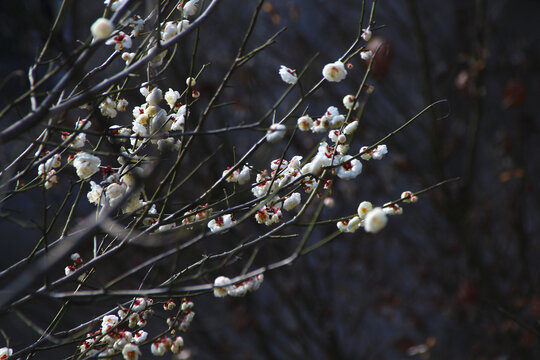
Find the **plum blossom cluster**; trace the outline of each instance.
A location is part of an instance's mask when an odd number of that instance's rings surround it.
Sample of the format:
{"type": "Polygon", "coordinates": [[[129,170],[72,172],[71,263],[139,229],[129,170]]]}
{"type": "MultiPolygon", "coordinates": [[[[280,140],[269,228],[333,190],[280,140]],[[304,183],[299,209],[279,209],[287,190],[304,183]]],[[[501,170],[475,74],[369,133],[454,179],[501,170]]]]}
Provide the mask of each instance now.
{"type": "MultiPolygon", "coordinates": [[[[132,162],[140,162],[143,158],[139,155],[142,148],[148,144],[154,144],[160,152],[180,150],[181,144],[180,136],[168,136],[170,132],[180,133],[184,131],[185,122],[188,115],[187,106],[179,102],[182,92],[171,88],[165,93],[155,85],[146,84],[139,89],[146,102],[134,107],[132,112],[133,118],[131,127],[112,125],[109,130],[109,141],[122,144],[121,155],[118,159],[121,167],[112,170],[117,177],[109,177],[102,183],[92,182],[88,198],[91,203],[102,206],[108,203],[112,206],[134,185],[125,180],[133,173],[138,171],[136,166],[128,166],[132,162]],[[168,104],[168,110],[161,106],[162,100],[168,104]]],[[[106,40],[105,44],[114,46],[115,51],[119,52],[127,67],[134,61],[137,54],[128,52],[134,45],[135,40],[140,36],[145,26],[145,21],[136,14],[123,20],[119,25],[122,31],[115,30],[116,26],[110,19],[98,18],[92,25],[90,30],[95,40],[106,40]]],[[[191,18],[198,12],[199,0],[179,2],[178,8],[180,15],[178,19],[161,23],[159,37],[144,43],[145,49],[141,54],[156,53],[150,64],[154,68],[161,66],[168,51],[155,52],[157,41],[165,42],[171,39],[189,27],[191,18]]],[[[101,168],[101,158],[87,151],[82,151],[72,157],[72,164],[81,180],[89,180],[101,168]]],[[[104,96],[99,104],[99,110],[104,117],[116,118],[119,112],[125,112],[129,105],[126,99],[115,96],[104,96]]],[[[85,131],[92,125],[89,121],[84,127],[79,126],[75,128],[83,132],[77,134],[63,133],[63,140],[69,140],[69,146],[78,149],[82,148],[87,141],[85,131]]],[[[41,174],[45,179],[45,185],[48,189],[57,182],[54,167],[59,166],[55,164],[45,164],[41,174]]],[[[131,196],[124,208],[124,212],[132,212],[142,208],[145,204],[139,191],[131,196]]],[[[115,12],[126,4],[126,0],[105,0],[105,5],[115,12]]],[[[200,95],[195,88],[196,80],[190,76],[186,81],[187,89],[191,89],[192,101],[200,95]]],[[[84,108],[92,109],[87,104],[84,108]]]]}
{"type": "Polygon", "coordinates": [[[208,203],[203,205],[199,205],[195,210],[188,211],[184,213],[184,218],[182,221],[182,225],[187,225],[193,223],[197,221],[200,221],[205,219],[212,215],[213,209],[208,207],[208,203]]]}
{"type": "Polygon", "coordinates": [[[323,133],[328,131],[332,129],[339,129],[343,124],[345,120],[345,115],[339,113],[338,108],[334,106],[330,106],[322,116],[314,120],[308,115],[301,116],[297,121],[298,128],[302,131],[311,131],[314,133],[323,133]]]}
{"type": "Polygon", "coordinates": [[[401,198],[402,200],[407,203],[416,203],[418,200],[418,198],[413,192],[409,191],[404,191],[403,193],[402,191],[401,198]]]}
{"type": "Polygon", "coordinates": [[[183,299],[180,308],[180,312],[178,316],[169,317],[167,320],[167,324],[173,333],[177,331],[183,331],[183,332],[187,331],[191,324],[195,316],[195,312],[193,311],[194,303],[191,301],[186,300],[188,299],[183,299]]]}
{"type": "MultiPolygon", "coordinates": [[[[372,203],[368,201],[362,201],[359,205],[357,211],[357,215],[349,219],[338,221],[336,225],[339,230],[343,232],[354,232],[362,226],[366,232],[373,233],[377,233],[383,229],[387,224],[388,220],[388,216],[403,214],[403,208],[396,203],[391,202],[385,204],[381,207],[373,207],[372,203]]],[[[417,197],[410,191],[406,191],[402,193],[401,199],[405,202],[413,202],[417,201],[417,197]]]]}
{"type": "MultiPolygon", "coordinates": [[[[162,356],[169,350],[174,354],[178,354],[184,347],[184,339],[180,336],[176,336],[174,340],[167,336],[161,337],[153,341],[143,328],[147,325],[148,320],[154,313],[153,307],[154,303],[152,299],[146,298],[135,298],[128,307],[121,307],[116,315],[107,315],[102,318],[100,329],[92,333],[88,333],[79,348],[79,352],[89,356],[108,357],[120,354],[127,360],[136,360],[142,355],[141,346],[150,343],[150,351],[153,355],[162,356]]],[[[167,319],[168,332],[173,336],[177,330],[186,331],[194,317],[193,302],[183,299],[178,317],[171,317],[167,319]]],[[[169,311],[176,308],[176,303],[171,299],[163,304],[163,309],[169,311]]]]}
{"type": "MultiPolygon", "coordinates": [[[[139,89],[146,102],[134,107],[132,111],[133,120],[131,127],[112,125],[109,129],[109,141],[121,144],[121,154],[118,158],[119,167],[114,168],[110,165],[105,167],[101,165],[101,159],[97,156],[88,152],[81,151],[71,157],[72,163],[80,180],[90,180],[102,167],[105,180],[100,183],[90,181],[91,188],[87,195],[89,202],[97,206],[114,206],[119,203],[125,194],[134,190],[121,209],[126,213],[137,211],[142,209],[147,205],[142,197],[142,190],[134,191],[136,177],[142,175],[142,168],[136,165],[144,162],[144,158],[139,155],[143,147],[149,144],[156,146],[159,151],[164,152],[180,150],[181,140],[176,136],[168,136],[169,132],[183,133],[188,110],[186,106],[179,101],[181,96],[180,91],[169,89],[164,96],[161,89],[152,85],[145,85],[139,89]],[[169,109],[162,108],[161,104],[164,99],[169,109]]],[[[115,117],[118,111],[125,111],[129,105],[125,99],[113,99],[107,96],[100,105],[100,111],[104,116],[115,117]]],[[[91,121],[86,121],[81,125],[77,125],[77,129],[87,130],[91,125],[91,121]]],[[[79,143],[74,147],[79,148],[83,146],[86,138],[77,140],[78,136],[72,144],[79,143]]],[[[189,78],[187,82],[191,87],[196,84],[195,79],[189,78]]],[[[54,162],[51,167],[57,166],[54,162]]]]}
{"type": "Polygon", "coordinates": [[[43,180],[45,189],[51,189],[54,185],[58,183],[58,178],[56,174],[56,169],[61,167],[61,154],[56,154],[51,157],[44,163],[40,164],[38,168],[38,174],[43,180]]]}
{"type": "Polygon", "coordinates": [[[361,147],[360,152],[361,153],[360,157],[364,160],[372,160],[370,159],[380,160],[388,153],[387,146],[383,144],[384,145],[378,145],[372,149],[368,150],[369,148],[370,147],[366,146],[361,147]]]}
{"type": "Polygon", "coordinates": [[[230,167],[223,171],[223,176],[226,176],[226,180],[228,182],[232,182],[237,183],[240,185],[242,185],[248,182],[250,178],[251,170],[250,166],[245,165],[241,168],[242,169],[238,168],[231,172],[230,171],[230,167]],[[230,172],[230,173],[227,177],[226,175],[229,173],[230,172]]]}
{"type": "Polygon", "coordinates": [[[238,283],[232,284],[232,281],[228,277],[222,276],[217,277],[214,281],[214,297],[222,297],[229,296],[238,297],[245,296],[248,292],[252,292],[258,290],[264,280],[264,275],[261,273],[246,280],[242,282],[238,283]]]}
{"type": "Polygon", "coordinates": [[[169,350],[174,354],[179,354],[182,350],[184,346],[184,341],[181,336],[177,336],[174,340],[172,338],[166,337],[159,338],[154,342],[152,343],[151,348],[151,353],[156,356],[164,356],[169,350]]]}
{"type": "Polygon", "coordinates": [[[354,232],[362,226],[366,232],[377,233],[385,227],[387,223],[387,213],[379,207],[374,208],[371,202],[367,201],[364,201],[359,204],[357,211],[357,216],[352,217],[351,219],[339,221],[337,224],[338,229],[343,232],[354,232]]]}
{"type": "Polygon", "coordinates": [[[221,231],[231,227],[235,225],[236,224],[236,220],[234,218],[232,214],[224,214],[223,216],[219,216],[209,221],[207,226],[213,233],[221,231]]]}

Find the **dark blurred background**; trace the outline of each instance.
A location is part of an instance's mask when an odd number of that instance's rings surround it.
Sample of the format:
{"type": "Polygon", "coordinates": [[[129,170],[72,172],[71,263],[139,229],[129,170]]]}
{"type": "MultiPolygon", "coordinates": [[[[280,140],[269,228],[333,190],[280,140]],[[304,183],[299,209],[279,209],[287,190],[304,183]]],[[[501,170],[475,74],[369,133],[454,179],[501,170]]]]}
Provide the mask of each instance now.
{"type": "MultiPolygon", "coordinates": [[[[392,217],[386,229],[375,236],[361,232],[344,236],[296,262],[293,266],[267,273],[261,290],[244,298],[216,299],[209,295],[195,297],[197,317],[184,338],[195,359],[393,359],[419,358],[444,359],[540,359],[540,244],[538,234],[539,203],[538,98],[540,83],[540,35],[537,24],[540,5],[538,1],[470,0],[443,1],[407,0],[377,2],[372,46],[382,45],[368,82],[375,90],[369,99],[352,152],[383,137],[435,100],[448,100],[388,142],[389,155],[382,161],[364,163],[363,175],[350,182],[340,181],[334,193],[336,207],[322,210],[325,219],[351,214],[363,199],[379,204],[398,198],[403,190],[416,191],[451,177],[461,179],[422,196],[416,205],[405,205],[402,217],[392,217]]],[[[248,49],[256,47],[285,25],[287,29],[274,44],[237,73],[221,101],[234,101],[236,105],[218,110],[208,121],[208,128],[253,122],[267,110],[286,88],[276,73],[281,63],[300,70],[311,56],[320,52],[302,83],[312,84],[319,79],[323,65],[336,60],[356,37],[361,1],[296,0],[266,2],[248,49]]],[[[16,71],[26,72],[47,33],[59,5],[56,1],[1,2],[0,9],[0,79],[16,71]]],[[[198,84],[203,105],[231,63],[256,3],[251,0],[224,1],[201,30],[197,65],[210,64],[198,84]]],[[[366,68],[358,56],[350,60],[354,66],[344,83],[324,85],[308,103],[310,115],[319,116],[331,105],[341,107],[342,96],[356,91],[366,68]]],[[[84,39],[93,20],[100,15],[101,4],[71,3],[72,8],[54,42],[59,51],[70,49],[76,39],[84,39]]],[[[206,138],[193,146],[208,155],[220,143],[241,153],[263,133],[253,131],[206,138]]],[[[27,254],[34,240],[13,243],[17,226],[1,219],[3,249],[14,258],[27,254]]],[[[185,80],[191,51],[180,52],[160,84],[163,90],[185,80]]],[[[267,244],[254,264],[260,265],[287,256],[293,247],[283,239],[267,244]]],[[[201,172],[202,183],[210,184],[233,159],[233,151],[226,151],[201,172]]],[[[321,139],[310,136],[295,137],[288,158],[297,153],[306,154],[321,139]]],[[[12,77],[2,91],[3,104],[26,87],[25,75],[12,77]]],[[[250,162],[261,170],[283,150],[278,147],[271,147],[250,162]]],[[[30,198],[20,208],[39,219],[40,201],[30,198]]],[[[312,243],[333,232],[336,227],[316,227],[312,243]]],[[[13,341],[25,331],[23,325],[8,329],[0,323],[13,341]]],[[[292,93],[277,111],[282,116],[299,94],[292,93]]],[[[249,254],[231,266],[229,277],[241,268],[249,254]]],[[[205,250],[203,246],[193,251],[194,259],[205,250]]],[[[4,256],[2,268],[13,263],[4,256]]],[[[185,47],[193,46],[193,39],[186,40],[185,47]]],[[[15,153],[21,144],[14,144],[11,150],[15,153]]],[[[232,231],[230,237],[246,235],[232,231]]]]}

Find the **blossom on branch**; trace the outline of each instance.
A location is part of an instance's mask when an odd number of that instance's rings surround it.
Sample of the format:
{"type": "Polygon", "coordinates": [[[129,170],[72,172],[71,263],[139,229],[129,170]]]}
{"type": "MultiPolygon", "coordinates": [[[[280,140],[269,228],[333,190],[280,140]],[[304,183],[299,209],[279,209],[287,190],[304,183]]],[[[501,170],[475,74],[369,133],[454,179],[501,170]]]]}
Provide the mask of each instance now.
{"type": "Polygon", "coordinates": [[[100,158],[85,152],[81,152],[76,154],[72,164],[75,168],[77,174],[81,180],[85,180],[89,178],[97,172],[99,171],[99,167],[101,164],[100,158]]]}
{"type": "Polygon", "coordinates": [[[108,38],[114,29],[114,25],[113,24],[110,20],[103,18],[98,18],[91,26],[90,30],[95,40],[100,40],[108,38]]]}
{"type": "Polygon", "coordinates": [[[335,61],[337,62],[326,64],[322,70],[322,74],[325,79],[330,82],[339,82],[343,80],[347,76],[347,71],[344,64],[340,61],[335,61]]]}
{"type": "Polygon", "coordinates": [[[283,65],[282,64],[279,70],[279,74],[284,82],[288,84],[294,84],[296,83],[298,79],[296,74],[296,70],[291,69],[283,65]]]}
{"type": "Polygon", "coordinates": [[[383,229],[386,225],[388,220],[385,212],[380,207],[376,207],[367,213],[364,222],[364,228],[366,232],[377,233],[383,229]]]}
{"type": "Polygon", "coordinates": [[[281,124],[272,124],[267,132],[266,139],[269,143],[273,143],[283,139],[286,133],[286,129],[285,125],[281,124]]]}

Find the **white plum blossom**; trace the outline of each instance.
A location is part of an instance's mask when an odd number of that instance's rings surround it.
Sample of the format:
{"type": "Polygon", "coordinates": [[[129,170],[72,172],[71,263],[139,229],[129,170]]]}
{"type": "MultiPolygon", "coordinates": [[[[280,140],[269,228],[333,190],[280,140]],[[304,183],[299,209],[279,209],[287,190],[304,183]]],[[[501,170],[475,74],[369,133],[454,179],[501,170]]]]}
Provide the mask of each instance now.
{"type": "Polygon", "coordinates": [[[178,336],[174,341],[171,346],[171,351],[173,354],[177,354],[181,351],[184,346],[184,341],[182,337],[180,336],[178,336]]]}
{"type": "Polygon", "coordinates": [[[180,33],[185,30],[190,26],[190,24],[189,20],[185,19],[183,20],[178,22],[177,28],[177,32],[180,33]]]}
{"type": "Polygon", "coordinates": [[[343,130],[343,133],[347,135],[353,134],[356,130],[357,129],[359,124],[358,120],[355,120],[348,124],[347,124],[343,130]]]}
{"type": "Polygon", "coordinates": [[[115,101],[109,97],[106,97],[104,101],[100,103],[99,108],[101,112],[102,115],[106,117],[113,118],[117,116],[117,111],[116,109],[117,105],[115,101]]]}
{"type": "Polygon", "coordinates": [[[109,132],[111,136],[107,137],[111,143],[118,143],[127,141],[127,139],[131,134],[131,133],[130,129],[123,127],[119,125],[113,125],[109,127],[109,132]]]}
{"type": "MultiPolygon", "coordinates": [[[[349,149],[349,145],[344,143],[341,143],[337,145],[336,149],[337,153],[344,155],[347,154],[347,153],[349,149]]],[[[346,136],[344,135],[342,134],[342,136],[346,136]]],[[[338,140],[340,140],[339,137],[338,140]]]]}
{"type": "Polygon", "coordinates": [[[75,262],[77,263],[81,263],[83,262],[82,258],[79,253],[74,253],[70,255],[70,259],[75,262]]]}
{"type": "Polygon", "coordinates": [[[184,131],[185,120],[185,116],[183,115],[177,116],[179,115],[175,115],[171,117],[172,122],[170,130],[173,131],[184,131]]]}
{"type": "Polygon", "coordinates": [[[127,110],[127,107],[129,104],[127,100],[123,98],[119,99],[118,99],[116,108],[118,112],[123,112],[127,110]]]}
{"type": "Polygon", "coordinates": [[[311,129],[313,133],[323,133],[331,129],[331,117],[326,115],[323,115],[322,117],[316,120],[315,121],[311,129]]]}
{"type": "Polygon", "coordinates": [[[347,71],[344,64],[340,61],[335,61],[337,62],[326,64],[323,69],[322,72],[323,77],[328,81],[333,82],[339,82],[343,80],[347,76],[347,71]]]}
{"type": "Polygon", "coordinates": [[[323,141],[319,144],[318,151],[314,158],[308,163],[303,166],[301,170],[303,174],[311,173],[315,175],[319,175],[322,171],[323,168],[332,164],[332,157],[335,164],[339,163],[339,155],[333,157],[333,148],[329,147],[327,143],[323,141]]]}
{"type": "Polygon", "coordinates": [[[371,202],[367,201],[364,201],[360,203],[357,210],[358,216],[362,219],[364,219],[367,213],[371,211],[373,208],[373,206],[371,202]]]}
{"type": "Polygon", "coordinates": [[[224,276],[218,276],[214,281],[214,287],[213,291],[215,297],[223,297],[227,295],[227,288],[226,286],[230,285],[231,282],[229,278],[224,276]]]}
{"type": "Polygon", "coordinates": [[[182,12],[183,12],[183,17],[188,18],[186,17],[191,17],[195,15],[198,9],[198,4],[199,0],[190,0],[184,4],[182,12]]]}
{"type": "Polygon", "coordinates": [[[129,66],[133,60],[136,54],[136,53],[123,52],[121,56],[122,58],[125,62],[126,66],[129,66]]]}
{"type": "Polygon", "coordinates": [[[103,205],[103,188],[98,184],[93,181],[90,182],[91,188],[91,189],[87,194],[88,201],[92,204],[96,205],[103,205]]]}
{"type": "Polygon", "coordinates": [[[13,349],[7,347],[4,347],[0,348],[0,358],[1,360],[9,358],[13,353],[13,349]]]}
{"type": "Polygon", "coordinates": [[[150,91],[146,97],[146,102],[151,106],[157,106],[159,103],[163,98],[162,91],[158,88],[156,87],[150,91]]]}
{"type": "Polygon", "coordinates": [[[334,143],[341,144],[345,143],[347,139],[345,134],[339,132],[341,131],[338,130],[331,130],[328,135],[328,136],[334,143]]]}
{"type": "Polygon", "coordinates": [[[361,51],[360,54],[361,59],[365,61],[370,60],[373,56],[373,52],[370,50],[366,50],[368,51],[361,51]]]}
{"type": "Polygon", "coordinates": [[[314,123],[312,119],[309,115],[305,115],[298,118],[297,122],[298,128],[302,131],[306,131],[310,130],[313,126],[314,123]]]}
{"type": "Polygon", "coordinates": [[[181,146],[181,141],[180,139],[176,139],[172,137],[166,137],[168,138],[158,140],[157,143],[157,147],[160,152],[164,152],[173,151],[179,150],[181,146]]]}
{"type": "Polygon", "coordinates": [[[187,118],[189,116],[189,112],[187,110],[187,106],[185,105],[183,105],[179,107],[176,114],[178,116],[185,116],[187,118]]]}
{"type": "Polygon", "coordinates": [[[355,102],[356,99],[354,95],[346,95],[343,99],[343,104],[346,109],[349,110],[353,109],[353,104],[354,106],[354,110],[358,108],[359,104],[356,100],[355,102]]]}
{"type": "Polygon", "coordinates": [[[279,74],[284,82],[288,84],[294,84],[296,83],[298,79],[296,74],[296,70],[291,69],[283,65],[282,64],[279,70],[279,74]]]}
{"type": "Polygon", "coordinates": [[[85,152],[81,152],[76,154],[72,164],[75,168],[76,172],[80,179],[84,180],[89,178],[97,172],[99,171],[99,167],[101,164],[100,158],[85,152]]]}
{"type": "Polygon", "coordinates": [[[161,39],[162,43],[171,39],[176,35],[177,35],[178,29],[177,31],[177,26],[174,22],[170,21],[166,23],[164,28],[162,32],[161,33],[161,39]]]}
{"type": "Polygon", "coordinates": [[[133,212],[141,208],[144,204],[141,200],[140,197],[141,193],[139,192],[131,196],[124,205],[122,210],[125,213],[133,212]]]}
{"type": "Polygon", "coordinates": [[[299,170],[301,166],[301,162],[303,158],[304,157],[300,156],[296,155],[297,156],[293,156],[289,162],[288,168],[292,171],[297,170],[299,170]]]}
{"type": "Polygon", "coordinates": [[[266,139],[269,143],[273,143],[278,141],[285,137],[286,132],[286,128],[285,125],[281,124],[272,124],[266,134],[266,139]]]}
{"type": "Polygon", "coordinates": [[[418,201],[418,197],[415,195],[410,191],[403,191],[401,195],[401,200],[402,198],[404,202],[409,203],[414,203],[418,201]]]}
{"type": "MultiPolygon", "coordinates": [[[[143,87],[142,85],[139,89],[140,94],[144,97],[146,98],[150,92],[150,85],[146,83],[145,83],[143,87]]],[[[147,105],[145,104],[144,104],[139,107],[140,106],[136,106],[133,110],[133,115],[135,116],[139,114],[140,112],[139,113],[140,108],[143,108],[143,110],[145,109],[147,105]]]]}
{"type": "Polygon", "coordinates": [[[118,317],[115,315],[107,315],[102,318],[101,332],[103,334],[105,334],[110,331],[113,327],[117,325],[119,321],[118,317]]]}
{"type": "Polygon", "coordinates": [[[382,209],[386,215],[399,215],[403,214],[403,208],[397,204],[393,204],[387,203],[389,204],[385,204],[382,209]]]}
{"type": "Polygon", "coordinates": [[[375,233],[379,232],[386,226],[387,222],[387,216],[385,212],[380,207],[376,207],[367,213],[365,217],[364,224],[364,228],[366,232],[375,233]]]}
{"type": "Polygon", "coordinates": [[[175,107],[176,103],[180,97],[180,93],[170,88],[169,89],[165,94],[165,99],[170,108],[172,109],[175,107]]]}
{"type": "Polygon", "coordinates": [[[61,156],[60,154],[56,154],[50,158],[44,163],[40,164],[38,168],[38,175],[42,176],[46,173],[50,172],[52,170],[60,167],[61,165],[61,156]]]}
{"type": "Polygon", "coordinates": [[[127,331],[122,331],[117,335],[120,336],[113,344],[113,348],[118,351],[119,350],[121,350],[132,341],[133,337],[131,332],[127,331]]]}
{"type": "Polygon", "coordinates": [[[363,40],[367,42],[371,39],[372,35],[372,30],[371,32],[370,27],[365,28],[367,29],[362,29],[362,34],[361,36],[363,40]]]}
{"type": "Polygon", "coordinates": [[[224,214],[226,215],[216,217],[215,219],[210,220],[208,224],[208,228],[213,232],[217,232],[224,229],[228,228],[234,225],[236,222],[232,216],[232,214],[224,214]]]}
{"type": "Polygon", "coordinates": [[[360,149],[359,153],[363,153],[363,154],[359,156],[364,160],[370,160],[372,157],[372,152],[371,150],[366,152],[366,151],[368,148],[368,146],[364,146],[360,149]]]}
{"type": "Polygon", "coordinates": [[[280,171],[283,170],[288,167],[288,160],[279,158],[272,161],[270,167],[272,170],[276,170],[280,171]]]}
{"type": "Polygon", "coordinates": [[[125,345],[122,350],[122,354],[125,360],[138,360],[139,356],[141,356],[142,355],[140,350],[138,346],[130,343],[125,345]]]}
{"type": "Polygon", "coordinates": [[[287,197],[283,203],[283,208],[288,211],[289,211],[293,209],[301,203],[301,197],[300,193],[296,192],[287,197]]]}
{"type": "Polygon", "coordinates": [[[106,41],[106,45],[115,45],[115,50],[120,52],[121,51],[125,49],[128,49],[132,47],[132,41],[130,36],[121,31],[118,34],[106,41]]]}
{"type": "Polygon", "coordinates": [[[142,31],[144,27],[144,20],[138,15],[134,15],[126,20],[125,25],[126,25],[132,28],[131,35],[131,36],[136,37],[138,37],[142,31]]]}
{"type": "Polygon", "coordinates": [[[186,86],[191,87],[191,88],[195,86],[196,84],[196,79],[192,77],[188,77],[187,79],[186,77],[186,86]]]}
{"type": "Polygon", "coordinates": [[[388,153],[387,146],[383,144],[384,145],[378,145],[373,151],[372,155],[374,160],[380,160],[382,159],[384,155],[388,153]]]}
{"type": "MultiPolygon", "coordinates": [[[[251,168],[245,165],[241,169],[239,168],[233,171],[225,180],[228,182],[236,182],[242,185],[248,182],[250,178],[251,168]]],[[[229,169],[225,170],[224,169],[222,176],[225,176],[229,171],[229,169]]]]}
{"type": "Polygon", "coordinates": [[[234,284],[228,287],[228,291],[227,295],[235,297],[239,297],[243,296],[248,292],[250,292],[258,290],[264,280],[264,276],[262,273],[255,276],[251,277],[245,281],[240,283],[234,284]]]}
{"type": "Polygon", "coordinates": [[[183,331],[187,331],[195,315],[195,312],[189,310],[180,323],[180,324],[178,327],[179,330],[183,331]]]}
{"type": "Polygon", "coordinates": [[[152,133],[155,134],[159,132],[168,131],[167,126],[168,122],[169,124],[168,119],[167,112],[163,109],[159,109],[159,111],[153,115],[152,120],[150,125],[152,133]]]}
{"type": "Polygon", "coordinates": [[[58,178],[56,175],[56,171],[54,170],[50,170],[47,174],[45,178],[44,188],[48,190],[58,183],[58,178]]]}
{"type": "MultiPolygon", "coordinates": [[[[79,133],[78,135],[74,137],[68,145],[69,147],[77,149],[83,147],[86,141],[86,134],[84,133],[79,133]]],[[[61,135],[61,136],[64,141],[71,137],[73,135],[71,134],[66,132],[61,135]]]]}
{"type": "Polygon", "coordinates": [[[183,302],[181,304],[181,309],[183,312],[187,312],[193,309],[194,305],[195,304],[191,301],[183,300],[183,302]]]}
{"type": "Polygon", "coordinates": [[[387,146],[383,144],[384,145],[379,145],[375,148],[365,152],[368,148],[367,146],[363,146],[360,150],[360,153],[366,152],[360,156],[362,159],[367,160],[373,159],[380,160],[382,159],[384,155],[388,153],[387,146]]]}
{"type": "Polygon", "coordinates": [[[110,206],[115,206],[126,192],[128,187],[124,184],[112,183],[105,189],[105,193],[107,198],[109,201],[110,206]]]}
{"type": "Polygon", "coordinates": [[[79,130],[85,130],[90,128],[92,124],[92,122],[88,119],[83,118],[76,121],[75,128],[79,130]]]}
{"type": "Polygon", "coordinates": [[[258,290],[264,280],[264,276],[262,273],[257,275],[253,276],[242,282],[234,284],[231,284],[231,280],[229,278],[222,276],[217,277],[214,281],[214,295],[217,297],[224,297],[227,295],[231,296],[236,297],[244,296],[247,292],[250,292],[258,290]]]}
{"type": "Polygon", "coordinates": [[[140,344],[146,341],[148,334],[147,332],[143,330],[138,330],[134,335],[133,341],[137,344],[140,344]]]}
{"type": "Polygon", "coordinates": [[[91,26],[90,30],[95,40],[100,40],[108,38],[114,29],[114,25],[113,24],[110,20],[103,18],[98,18],[91,26]]]}
{"type": "Polygon", "coordinates": [[[114,12],[115,12],[125,4],[128,0],[105,0],[104,2],[105,6],[110,6],[110,9],[114,12]]]}
{"type": "Polygon", "coordinates": [[[337,225],[338,230],[342,232],[347,232],[352,233],[356,231],[361,225],[361,219],[357,216],[354,217],[348,220],[338,221],[336,225],[337,225]]]}
{"type": "Polygon", "coordinates": [[[329,106],[323,116],[315,121],[311,129],[315,133],[322,133],[327,131],[331,129],[335,129],[339,128],[344,124],[345,116],[339,113],[339,110],[334,106],[329,106]]]}
{"type": "Polygon", "coordinates": [[[362,170],[362,166],[361,162],[357,159],[352,159],[352,156],[346,155],[341,158],[341,165],[337,169],[337,176],[342,179],[348,180],[356,178],[360,174],[362,170]]]}
{"type": "Polygon", "coordinates": [[[278,206],[275,207],[271,204],[264,206],[255,214],[255,218],[257,222],[261,224],[263,223],[267,226],[280,222],[282,218],[282,212],[278,206]]]}
{"type": "Polygon", "coordinates": [[[159,338],[158,340],[151,344],[151,353],[156,356],[163,356],[171,346],[171,339],[167,338],[159,338]]]}
{"type": "Polygon", "coordinates": [[[146,302],[145,298],[139,297],[140,298],[135,298],[132,305],[132,310],[136,312],[139,312],[145,310],[147,305],[147,300],[146,302]]]}

